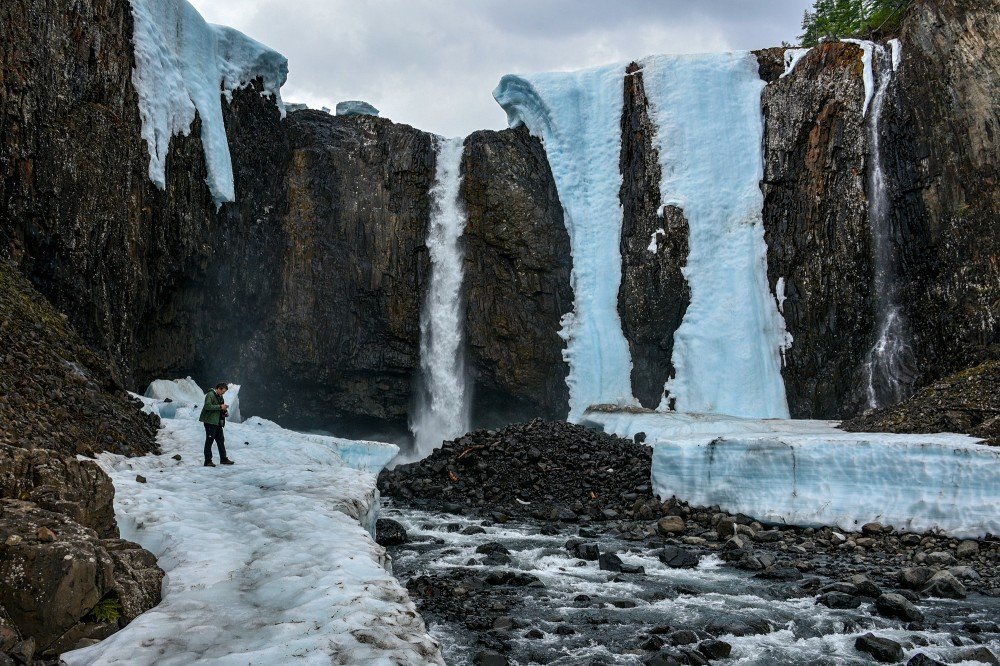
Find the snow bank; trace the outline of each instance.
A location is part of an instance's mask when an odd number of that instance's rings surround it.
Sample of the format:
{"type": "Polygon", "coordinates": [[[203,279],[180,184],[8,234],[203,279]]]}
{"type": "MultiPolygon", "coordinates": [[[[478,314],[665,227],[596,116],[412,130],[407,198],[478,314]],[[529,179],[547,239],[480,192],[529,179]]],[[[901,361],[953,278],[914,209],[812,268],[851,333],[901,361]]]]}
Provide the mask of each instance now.
{"type": "Polygon", "coordinates": [[[796,65],[804,56],[808,54],[811,48],[793,48],[785,50],[784,54],[784,63],[785,69],[779,78],[783,78],[789,76],[794,70],[796,65]]]}
{"type": "MultiPolygon", "coordinates": [[[[662,408],[666,410],[672,398],[678,411],[721,413],[746,417],[789,417],[781,368],[781,353],[790,341],[767,280],[767,255],[762,218],[763,196],[759,184],[763,177],[763,119],[760,99],[765,83],[759,78],[757,57],[747,52],[690,55],[654,56],[640,61],[651,117],[657,129],[655,139],[662,175],[660,186],[662,204],[681,207],[689,227],[689,253],[682,271],[691,289],[691,301],[675,334],[672,360],[676,375],[667,382],[662,408]]],[[[619,262],[617,254],[604,260],[619,262]]]]}
{"type": "Polygon", "coordinates": [[[201,133],[208,173],[207,183],[216,203],[235,201],[233,173],[220,96],[230,98],[233,91],[248,84],[258,77],[263,80],[265,93],[273,97],[284,116],[280,90],[287,77],[287,61],[285,57],[237,31],[227,27],[208,24],[193,6],[184,0],[131,0],[134,28],[133,39],[136,63],[132,78],[138,96],[143,135],[150,154],[149,177],[161,190],[166,186],[165,168],[170,139],[174,134],[187,134],[197,113],[202,122],[201,133]]]}
{"type": "MultiPolygon", "coordinates": [[[[439,650],[405,591],[387,569],[387,556],[371,537],[378,501],[374,475],[399,451],[394,445],[295,433],[258,418],[226,426],[227,443],[234,467],[201,467],[202,425],[191,418],[166,419],[157,439],[163,455],[129,459],[105,453],[99,461],[114,480],[116,514],[124,537],[151,549],[166,572],[162,603],[99,645],[62,655],[68,665],[95,664],[276,664],[297,659],[307,663],[442,663],[439,650]],[[139,484],[137,473],[148,481],[139,484]]],[[[164,391],[171,383],[179,392],[189,385],[184,381],[153,383],[164,391]]],[[[151,409],[166,404],[155,398],[143,398],[151,409]]]]}
{"type": "Polygon", "coordinates": [[[564,316],[561,334],[568,344],[564,356],[570,367],[567,379],[570,395],[569,421],[577,420],[589,405],[604,402],[634,404],[631,387],[631,357],[617,310],[621,271],[620,238],[623,215],[618,193],[622,182],[619,166],[625,65],[621,64],[580,71],[504,76],[492,95],[507,113],[510,127],[524,125],[543,141],[560,199],[571,244],[574,311],[564,316]]]}
{"type": "Polygon", "coordinates": [[[845,530],[858,530],[864,523],[876,521],[902,529],[917,531],[940,530],[958,537],[982,537],[987,533],[1000,534],[1000,477],[1000,449],[987,447],[964,435],[911,435],[848,433],[837,429],[832,421],[755,420],[691,414],[602,412],[588,410],[584,422],[628,438],[643,431],[654,448],[652,475],[654,489],[660,497],[676,496],[699,506],[718,505],[728,512],[741,512],[763,521],[807,526],[836,525],[845,530]]]}

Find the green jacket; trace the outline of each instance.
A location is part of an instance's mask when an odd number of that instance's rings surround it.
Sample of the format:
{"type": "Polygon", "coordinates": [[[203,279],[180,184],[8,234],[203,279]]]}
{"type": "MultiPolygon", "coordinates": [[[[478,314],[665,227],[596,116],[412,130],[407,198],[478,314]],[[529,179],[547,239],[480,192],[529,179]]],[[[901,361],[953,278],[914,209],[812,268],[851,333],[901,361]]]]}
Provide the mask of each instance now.
{"type": "Polygon", "coordinates": [[[221,405],[224,404],[224,399],[213,390],[206,394],[203,408],[199,417],[199,420],[204,423],[217,426],[224,423],[221,412],[221,405]]]}

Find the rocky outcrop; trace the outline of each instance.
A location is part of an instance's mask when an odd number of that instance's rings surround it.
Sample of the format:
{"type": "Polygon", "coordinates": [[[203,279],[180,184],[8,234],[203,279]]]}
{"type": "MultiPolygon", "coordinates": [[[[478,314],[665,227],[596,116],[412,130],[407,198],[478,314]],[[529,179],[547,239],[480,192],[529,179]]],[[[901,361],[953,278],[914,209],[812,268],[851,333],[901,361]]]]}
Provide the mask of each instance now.
{"type": "Polygon", "coordinates": [[[280,217],[283,238],[277,261],[280,273],[272,307],[254,326],[255,332],[233,363],[252,384],[244,402],[248,411],[283,420],[283,424],[327,426],[334,422],[376,420],[404,426],[415,372],[419,367],[419,323],[428,265],[425,243],[430,207],[429,192],[434,176],[435,156],[432,135],[372,116],[337,116],[306,110],[291,114],[284,125],[291,152],[285,177],[287,208],[280,217]]]}
{"type": "Polygon", "coordinates": [[[504,424],[537,415],[560,419],[568,413],[567,365],[561,356],[566,344],[559,336],[561,317],[572,309],[573,296],[570,284],[571,261],[569,239],[554,182],[541,142],[523,129],[475,132],[464,141],[462,197],[467,213],[467,225],[464,237],[465,253],[466,336],[473,379],[473,422],[479,425],[504,424]]]}
{"type": "MultiPolygon", "coordinates": [[[[763,216],[768,254],[768,275],[772,290],[784,299],[781,309],[793,343],[784,356],[783,376],[792,417],[836,417],[855,413],[861,405],[861,364],[873,338],[874,311],[870,293],[873,276],[871,239],[865,192],[867,137],[863,115],[864,91],[860,48],[853,44],[824,43],[809,51],[789,76],[772,80],[761,95],[765,121],[764,142],[763,216]]],[[[767,63],[767,52],[758,58],[767,63]]]]}
{"type": "Polygon", "coordinates": [[[620,195],[623,211],[621,239],[622,275],[618,298],[618,307],[624,335],[629,344],[632,361],[631,377],[633,394],[644,407],[655,408],[660,404],[665,382],[674,375],[672,360],[674,333],[681,323],[690,301],[690,289],[681,271],[686,262],[688,251],[688,226],[682,210],[675,206],[667,206],[660,210],[660,190],[661,170],[653,140],[656,130],[650,119],[641,68],[633,62],[627,69],[624,88],[620,166],[623,177],[620,195]]]}
{"type": "Polygon", "coordinates": [[[154,451],[158,417],[143,414],[116,381],[108,365],[83,343],[67,320],[8,263],[0,260],[0,417],[0,615],[8,624],[0,626],[0,663],[5,651],[30,664],[33,655],[53,656],[86,640],[102,639],[159,602],[162,573],[151,553],[120,539],[113,508],[114,489],[110,479],[96,463],[77,457],[104,451],[133,455],[154,451]]]}
{"type": "Polygon", "coordinates": [[[22,639],[31,640],[41,656],[53,656],[76,646],[83,640],[104,638],[159,602],[163,572],[156,565],[152,555],[135,544],[117,539],[101,540],[94,530],[82,526],[64,515],[42,509],[29,502],[0,499],[0,609],[22,639]]]}
{"type": "MultiPolygon", "coordinates": [[[[66,319],[7,262],[0,260],[0,420],[0,443],[27,449],[45,449],[72,456],[107,451],[129,456],[154,451],[158,418],[141,413],[130,400],[107,363],[86,346],[66,319]]],[[[85,473],[65,472],[82,494],[93,485],[84,481],[85,473]]],[[[45,455],[38,453],[32,459],[41,461],[45,455]]]]}
{"type": "Polygon", "coordinates": [[[884,409],[874,410],[843,422],[840,426],[847,431],[862,432],[930,433],[949,432],[966,433],[983,439],[991,445],[1000,446],[1000,361],[991,361],[936,381],[901,403],[884,409]]]}
{"type": "Polygon", "coordinates": [[[925,0],[917,2],[900,29],[904,55],[884,113],[886,131],[884,161],[896,184],[893,195],[893,227],[896,240],[902,305],[913,334],[921,385],[933,384],[937,379],[986,360],[1000,358],[1000,238],[996,227],[1000,214],[1000,113],[1000,56],[993,45],[1000,30],[1000,3],[996,0],[925,0]]]}

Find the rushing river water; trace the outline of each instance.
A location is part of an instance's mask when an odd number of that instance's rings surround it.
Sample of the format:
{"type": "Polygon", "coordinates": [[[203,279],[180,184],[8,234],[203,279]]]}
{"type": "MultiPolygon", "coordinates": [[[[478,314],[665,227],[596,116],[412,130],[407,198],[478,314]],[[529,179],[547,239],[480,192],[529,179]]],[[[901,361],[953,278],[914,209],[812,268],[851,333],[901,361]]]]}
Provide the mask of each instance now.
{"type": "Polygon", "coordinates": [[[732,655],[716,664],[864,664],[872,659],[853,648],[857,637],[868,632],[900,642],[908,659],[919,652],[953,664],[981,645],[1000,655],[1000,635],[995,624],[1000,616],[999,600],[977,596],[961,601],[937,599],[918,602],[926,622],[914,626],[877,615],[869,598],[857,609],[836,610],[816,604],[817,588],[832,580],[768,581],[730,567],[705,549],[696,569],[671,569],[659,561],[655,548],[603,534],[587,537],[604,551],[616,551],[626,565],[643,566],[645,574],[617,574],[599,569],[598,562],[580,560],[565,549],[566,540],[578,534],[575,527],[556,533],[549,527],[523,522],[497,523],[453,515],[393,507],[390,503],[381,514],[405,525],[410,542],[390,550],[395,573],[408,588],[435,637],[441,641],[448,664],[470,664],[483,649],[507,654],[513,664],[641,664],[663,640],[669,646],[677,630],[693,630],[699,641],[714,636],[732,645],[732,655]],[[497,559],[477,551],[492,543],[502,543],[510,553],[497,559]],[[516,575],[530,574],[518,582],[516,575]],[[539,582],[526,583],[533,575],[539,582]]]}

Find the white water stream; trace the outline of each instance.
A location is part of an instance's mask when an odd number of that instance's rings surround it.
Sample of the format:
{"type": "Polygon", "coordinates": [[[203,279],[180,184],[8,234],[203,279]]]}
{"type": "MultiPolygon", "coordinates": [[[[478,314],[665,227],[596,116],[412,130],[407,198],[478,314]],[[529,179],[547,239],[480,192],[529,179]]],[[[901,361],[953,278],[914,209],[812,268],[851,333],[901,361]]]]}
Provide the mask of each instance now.
{"type": "Polygon", "coordinates": [[[466,225],[466,213],[459,199],[463,139],[438,139],[435,183],[431,190],[432,208],[427,240],[431,264],[429,285],[421,319],[421,385],[410,424],[415,440],[414,460],[422,458],[441,445],[443,440],[452,439],[466,433],[470,425],[470,399],[464,361],[464,328],[462,302],[463,256],[460,240],[466,225]]]}
{"type": "Polygon", "coordinates": [[[878,82],[871,103],[869,123],[871,159],[869,174],[869,220],[872,233],[874,250],[874,272],[873,295],[876,311],[877,340],[869,352],[865,367],[867,404],[870,409],[898,403],[910,395],[915,372],[915,361],[909,339],[908,326],[897,300],[895,277],[896,260],[891,217],[891,203],[882,159],[880,142],[881,118],[885,97],[899,56],[894,52],[892,58],[882,45],[863,43],[866,53],[866,80],[878,82]]]}

